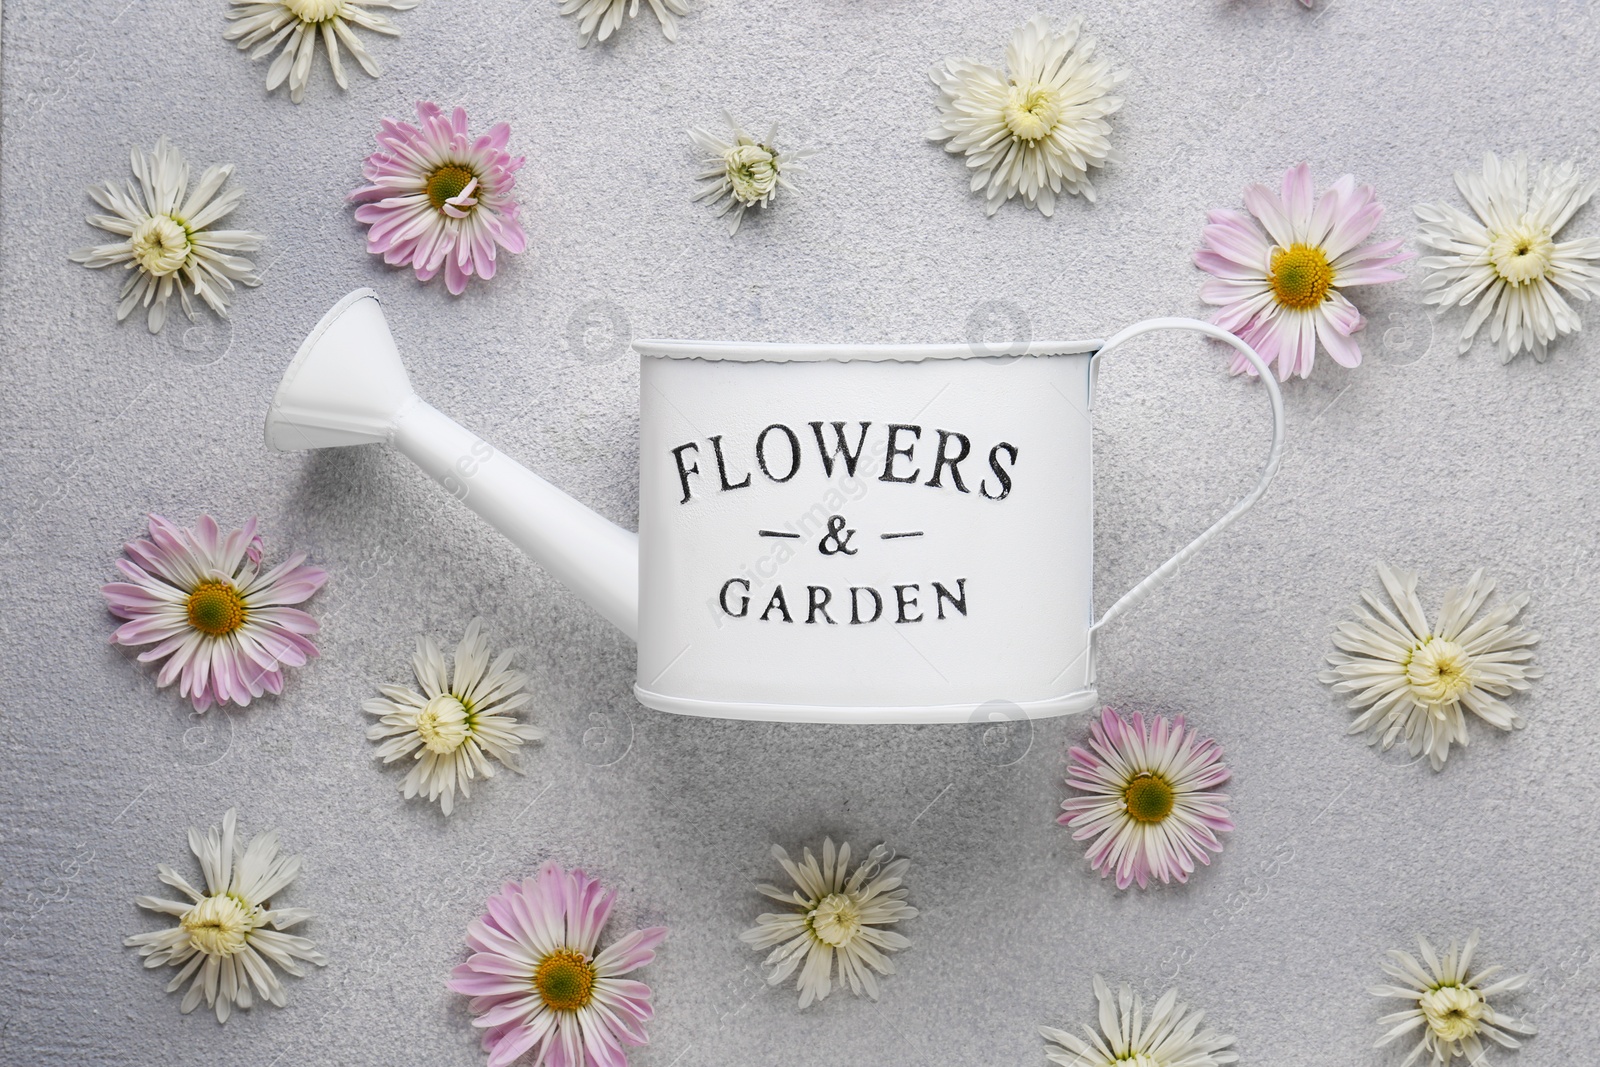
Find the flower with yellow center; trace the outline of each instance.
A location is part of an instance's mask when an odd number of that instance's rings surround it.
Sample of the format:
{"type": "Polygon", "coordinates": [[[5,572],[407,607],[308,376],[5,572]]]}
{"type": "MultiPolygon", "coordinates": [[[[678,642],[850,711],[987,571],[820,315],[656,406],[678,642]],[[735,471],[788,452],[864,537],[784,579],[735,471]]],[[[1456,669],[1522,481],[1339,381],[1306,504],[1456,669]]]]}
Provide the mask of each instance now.
{"type": "Polygon", "coordinates": [[[254,286],[260,283],[253,264],[244,254],[261,248],[261,236],[247,231],[210,228],[237,208],[244,194],[238,188],[222,191],[233,166],[209,166],[191,188],[189,163],[162,135],[150,153],[134,146],[129,156],[134,179],[121,188],[110,182],[90,188],[87,193],[107,213],[89,216],[87,222],[116,236],[114,241],[75,250],[69,258],[90,268],[120,267],[128,271],[115,316],[120,322],[139,306],[147,308],[147,325],[152,334],[163,329],[169,301],[175,294],[186,317],[196,319],[192,295],[225,319],[230,296],[238,285],[254,286]]]}
{"type": "Polygon", "coordinates": [[[625,1067],[624,1047],[648,1044],[644,1025],[652,1016],[650,989],[642,982],[625,976],[650,963],[668,931],[662,927],[635,930],[602,946],[600,942],[617,894],[580,869],[568,871],[552,860],[535,877],[509,883],[489,899],[487,912],[469,926],[466,940],[471,956],[452,971],[447,987],[469,997],[474,1025],[484,1029],[490,1064],[504,1067],[514,1062],[625,1067]]]}
{"type": "Polygon", "coordinates": [[[464,217],[468,210],[476,205],[477,201],[472,195],[476,190],[479,179],[477,174],[464,164],[451,162],[441,165],[427,177],[424,188],[429,201],[435,209],[457,217],[464,217]],[[449,208],[455,208],[456,212],[450,212],[449,208]]]}
{"type": "Polygon", "coordinates": [[[1185,882],[1197,863],[1209,864],[1209,854],[1223,849],[1218,835],[1234,829],[1226,807],[1228,797],[1215,789],[1231,777],[1215,742],[1186,727],[1185,720],[1135,714],[1129,720],[1108,707],[1091,725],[1087,747],[1072,746],[1067,784],[1081,793],[1064,800],[1058,822],[1074,830],[1074,840],[1091,840],[1087,854],[1091,867],[1114,879],[1121,890],[1135,883],[1145,889],[1152,880],[1185,882]]]}
{"type": "Polygon", "coordinates": [[[1457,346],[1463,354],[1486,323],[1490,339],[1506,363],[1525,350],[1543,362],[1550,342],[1581,330],[1582,322],[1569,298],[1585,301],[1600,293],[1600,238],[1592,236],[1558,240],[1561,230],[1600,189],[1600,181],[1582,179],[1573,163],[1542,167],[1534,174],[1524,153],[1506,160],[1487,152],[1480,171],[1461,170],[1455,174],[1455,183],[1473,212],[1469,215],[1451,204],[1423,204],[1414,209],[1422,224],[1418,241],[1439,253],[1423,259],[1425,302],[1441,309],[1470,308],[1457,346]]]}
{"type": "Polygon", "coordinates": [[[1374,996],[1410,1000],[1412,1007],[1380,1018],[1379,1024],[1390,1029],[1375,1043],[1380,1048],[1402,1037],[1420,1032],[1420,1039],[1402,1065],[1408,1067],[1426,1054],[1434,1065],[1441,1065],[1461,1056],[1472,1067],[1486,1066],[1485,1039],[1506,1048],[1520,1048],[1519,1036],[1533,1035],[1536,1029],[1524,1021],[1501,1013],[1491,1003],[1497,996],[1522,990],[1529,980],[1525,974],[1489,981],[1501,968],[1493,966],[1472,974],[1471,966],[1479,935],[1475,931],[1460,948],[1453,942],[1441,958],[1426,938],[1419,939],[1421,960],[1402,950],[1389,950],[1381,967],[1397,984],[1375,986],[1369,990],[1374,996]]]}
{"type": "Polygon", "coordinates": [[[253,60],[277,52],[266,76],[268,92],[287,82],[292,103],[302,102],[319,38],[324,43],[332,75],[340,89],[348,88],[338,46],[343,45],[368,75],[377,78],[381,69],[352,30],[353,26],[392,37],[400,33],[391,18],[373,9],[410,10],[419,0],[232,0],[226,17],[233,22],[223,37],[236,42],[239,49],[249,51],[253,60]]]}
{"type": "Polygon", "coordinates": [[[1128,817],[1136,822],[1144,824],[1156,824],[1165,820],[1174,809],[1177,796],[1175,791],[1162,775],[1148,772],[1141,772],[1133,777],[1122,791],[1128,817]]]}
{"type": "Polygon", "coordinates": [[[1096,974],[1093,985],[1098,1005],[1099,1030],[1085,1023],[1083,1036],[1051,1027],[1040,1027],[1040,1034],[1052,1045],[1045,1050],[1048,1060],[1066,1067],[1219,1067],[1237,1062],[1238,1055],[1230,1048],[1234,1037],[1200,1028],[1204,1014],[1178,1002],[1175,988],[1162,995],[1147,1014],[1144,1000],[1126,983],[1114,994],[1103,978],[1096,974]]]}
{"type": "Polygon", "coordinates": [[[791,908],[788,912],[760,914],[756,926],[740,934],[741,940],[757,949],[772,949],[763,961],[770,985],[780,984],[798,969],[799,1006],[803,1008],[830,995],[836,961],[841,985],[846,983],[854,994],[879,997],[878,976],[896,972],[889,955],[911,945],[906,936],[885,928],[917,914],[917,909],[904,902],[907,892],[901,885],[910,861],[894,858],[884,845],[875,846],[853,872],[850,867],[851,848],[848,843],[836,848],[830,837],[825,839],[820,863],[809,847],[804,850],[801,862],[795,864],[781,847],[774,845],[771,853],[798,887],[788,892],[764,883],[757,888],[762,894],[791,908]]]}
{"type": "Polygon", "coordinates": [[[570,949],[559,949],[544,957],[535,968],[531,983],[547,1007],[554,1011],[575,1012],[587,1006],[592,999],[596,973],[593,966],[583,953],[570,949]]]}
{"type": "Polygon", "coordinates": [[[244,601],[238,590],[231,582],[224,580],[209,580],[198,583],[186,600],[186,614],[190,626],[199,631],[213,637],[227,636],[238,629],[246,622],[246,609],[244,601]]]}
{"type": "MultiPolygon", "coordinates": [[[[1194,256],[1195,265],[1210,275],[1200,290],[1202,299],[1219,308],[1210,320],[1252,345],[1268,365],[1276,363],[1279,379],[1309,376],[1319,346],[1341,366],[1356,367],[1362,360],[1357,336],[1366,323],[1343,289],[1399,281],[1403,276],[1395,267],[1413,256],[1400,250],[1401,239],[1368,243],[1384,212],[1371,186],[1360,186],[1347,174],[1319,195],[1307,163],[1288,169],[1277,191],[1257,182],[1247,186],[1242,197],[1248,214],[1230,209],[1213,209],[1203,233],[1203,246],[1194,256]]],[[[1233,373],[1257,373],[1242,353],[1233,360],[1233,373]]]]}
{"type": "Polygon", "coordinates": [[[378,149],[368,156],[361,169],[366,183],[346,196],[356,204],[355,220],[367,226],[367,250],[392,266],[409,266],[421,282],[442,274],[448,293],[461,296],[473,276],[487,282],[497,274],[501,251],[520,255],[527,248],[527,236],[518,220],[521,208],[515,195],[516,173],[526,160],[509,154],[510,125],[499,121],[481,132],[472,130],[465,108],[455,107],[448,112],[433,101],[416,102],[416,124],[385,118],[377,137],[378,149]]]}
{"type": "Polygon", "coordinates": [[[1334,273],[1325,252],[1320,248],[1297,243],[1286,249],[1277,247],[1272,253],[1269,269],[1270,283],[1274,297],[1281,306],[1294,310],[1303,311],[1318,307],[1326,298],[1334,283],[1334,273]]]}
{"type": "Polygon", "coordinates": [[[479,619],[471,621],[455,653],[453,669],[447,670],[443,655],[430,637],[420,637],[412,663],[422,694],[400,685],[379,686],[384,698],[366,701],[364,710],[380,719],[368,729],[368,738],[381,743],[376,754],[385,764],[408,758],[414,762],[400,788],[407,799],[421,794],[438,803],[446,816],[453,811],[455,791],[467,798],[472,779],[493,777],[495,770],[490,758],[521,772],[515,751],[525,743],[543,737],[543,730],[519,722],[511,713],[532,699],[524,690],[526,675],[509,669],[514,653],[505,651],[491,665],[489,643],[479,619]]]}
{"type": "Polygon", "coordinates": [[[152,514],[149,539],[131,542],[117,565],[124,579],[101,587],[112,613],[127,621],[114,632],[113,642],[133,646],[152,646],[138,656],[144,662],[164,660],[156,679],[158,687],[177,682],[179,695],[188,697],[196,711],[204,712],[215,704],[247,705],[265,693],[282,692],[284,668],[303,665],[318,652],[309,639],[320,627],[310,615],[292,606],[309,599],[328,579],[325,571],[304,565],[304,555],[294,556],[277,566],[261,570],[262,544],[253,518],[241,529],[224,532],[210,516],[202,516],[194,528],[184,528],[152,514]]]}
{"type": "Polygon", "coordinates": [[[1040,15],[1015,31],[1006,52],[1007,70],[969,60],[948,58],[932,70],[931,77],[939,92],[940,121],[925,134],[930,141],[944,142],[947,153],[962,155],[971,174],[970,190],[984,194],[986,214],[993,215],[1005,201],[1017,196],[1046,216],[1052,216],[1059,196],[1077,194],[1093,202],[1096,193],[1089,174],[1112,160],[1110,117],[1123,103],[1113,92],[1127,75],[1096,54],[1096,40],[1083,32],[1081,15],[1058,29],[1040,15]]]}
{"type": "Polygon", "coordinates": [[[135,901],[141,908],[179,918],[176,927],[126,937],[125,944],[138,949],[148,968],[167,964],[180,969],[167,987],[168,993],[190,983],[179,1010],[190,1013],[204,998],[221,1022],[226,1022],[235,1008],[250,1009],[258,996],[280,1008],[287,1002],[284,988],[273,966],[298,977],[305,974],[302,962],[323,966],[327,958],[306,938],[281,932],[313,916],[307,909],[276,906],[270,903],[292,883],[301,867],[299,858],[280,855],[276,831],[261,834],[246,844],[237,837],[237,813],[230,808],[220,824],[203,835],[196,827],[189,830],[189,841],[205,878],[203,892],[166,865],[159,868],[161,880],[187,897],[183,902],[144,896],[135,901]]]}
{"type": "Polygon", "coordinates": [[[783,150],[775,146],[777,127],[772,127],[764,139],[759,141],[743,129],[727,111],[723,117],[731,132],[726,138],[703,128],[694,128],[689,131],[692,142],[706,154],[704,169],[696,176],[707,184],[691,199],[708,201],[717,209],[717,216],[731,215],[729,235],[737,233],[747,210],[764,209],[774,200],[780,188],[795,191],[788,179],[801,169],[800,161],[812,154],[811,149],[783,150]]]}
{"type": "Polygon", "coordinates": [[[1479,614],[1495,585],[1475,571],[1465,589],[1448,593],[1436,629],[1430,625],[1417,594],[1417,576],[1379,564],[1378,571],[1388,601],[1366,591],[1356,620],[1341,623],[1333,638],[1336,649],[1318,678],[1349,698],[1349,706],[1362,712],[1350,726],[1350,733],[1369,732],[1369,742],[1387,749],[1403,736],[1413,757],[1426,755],[1435,771],[1444,767],[1452,744],[1467,744],[1466,711],[1502,730],[1520,729],[1525,721],[1503,698],[1527,688],[1542,672],[1530,662],[1537,636],[1515,621],[1527,602],[1525,595],[1479,614]]]}

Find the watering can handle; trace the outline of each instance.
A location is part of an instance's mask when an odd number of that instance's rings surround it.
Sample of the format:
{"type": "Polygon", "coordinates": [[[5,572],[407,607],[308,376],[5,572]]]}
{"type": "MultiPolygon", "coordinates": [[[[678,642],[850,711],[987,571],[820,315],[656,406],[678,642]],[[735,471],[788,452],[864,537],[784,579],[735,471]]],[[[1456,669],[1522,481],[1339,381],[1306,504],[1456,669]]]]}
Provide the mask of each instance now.
{"type": "Polygon", "coordinates": [[[1270,449],[1256,486],[1212,525],[1114,603],[1090,629],[1091,635],[1109,622],[1142,601],[1176,572],[1192,555],[1255,504],[1268,488],[1280,465],[1284,431],[1283,409],[1280,391],[1268,367],[1251,346],[1233,334],[1210,323],[1188,318],[1170,317],[1146,320],[1124,329],[1107,340],[1091,358],[1091,374],[1101,358],[1121,344],[1145,333],[1170,330],[1192,331],[1225,342],[1239,351],[1254,367],[1266,387],[1273,417],[1273,433],[1270,449]]]}

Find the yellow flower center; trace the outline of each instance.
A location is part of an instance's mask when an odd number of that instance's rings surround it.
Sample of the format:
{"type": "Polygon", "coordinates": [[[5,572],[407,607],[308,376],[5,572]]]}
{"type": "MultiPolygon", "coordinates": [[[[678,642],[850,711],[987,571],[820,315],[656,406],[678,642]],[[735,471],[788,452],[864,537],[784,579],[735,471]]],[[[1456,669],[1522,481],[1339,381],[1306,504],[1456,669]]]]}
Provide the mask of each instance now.
{"type": "Polygon", "coordinates": [[[295,18],[307,23],[320,23],[340,14],[344,5],[344,0],[281,0],[282,4],[295,18]]]}
{"type": "Polygon", "coordinates": [[[1013,84],[1008,91],[1007,102],[1002,112],[1005,125],[1016,139],[1031,143],[1048,136],[1060,121],[1061,111],[1055,92],[1050,88],[1034,83],[1024,85],[1013,84]]]}
{"type": "Polygon", "coordinates": [[[725,156],[726,174],[734,196],[741,202],[747,205],[756,204],[771,194],[777,183],[778,173],[775,154],[767,145],[737,145],[728,150],[725,156]]]}
{"type": "Polygon", "coordinates": [[[246,945],[248,936],[256,926],[256,910],[235,897],[225,893],[207,897],[181,916],[180,926],[186,932],[192,945],[200,952],[210,956],[229,957],[240,951],[246,945]]]}
{"type": "Polygon", "coordinates": [[[1123,794],[1127,815],[1136,822],[1147,824],[1159,823],[1168,817],[1174,807],[1176,794],[1170,783],[1163,776],[1150,772],[1140,772],[1124,787],[1123,794]]]}
{"type": "Polygon", "coordinates": [[[1459,1041],[1476,1033],[1479,1028],[1479,1023],[1486,1011],[1485,999],[1477,990],[1457,985],[1450,985],[1436,988],[1422,995],[1418,1003],[1430,1029],[1440,1041],[1449,1042],[1459,1041]]]}
{"type": "Polygon", "coordinates": [[[447,754],[453,752],[465,742],[472,732],[468,710],[458,697],[448,693],[431,699],[417,715],[415,729],[428,750],[438,754],[447,754]]]}
{"type": "Polygon", "coordinates": [[[1286,249],[1279,247],[1272,252],[1269,271],[1271,288],[1278,304],[1293,310],[1308,310],[1321,304],[1332,286],[1334,273],[1325,253],[1318,247],[1295,243],[1286,249]]]}
{"type": "Polygon", "coordinates": [[[231,583],[220,580],[209,580],[198,583],[187,600],[187,618],[190,626],[212,637],[222,637],[233,632],[243,625],[247,616],[245,605],[240,593],[231,583]]]}
{"type": "Polygon", "coordinates": [[[824,944],[837,948],[849,944],[862,929],[860,910],[854,901],[845,895],[836,893],[827,895],[806,916],[813,934],[824,944]]]}
{"type": "Polygon", "coordinates": [[[442,210],[446,202],[462,193],[477,177],[474,172],[461,164],[447,163],[434,170],[429,176],[426,182],[426,193],[433,207],[442,210]]]}
{"type": "Polygon", "coordinates": [[[1475,681],[1471,657],[1458,644],[1439,638],[1429,638],[1424,644],[1413,650],[1406,667],[1406,674],[1411,693],[1418,702],[1430,708],[1434,708],[1454,703],[1464,691],[1472,687],[1475,681]]]}
{"type": "Polygon", "coordinates": [[[554,1011],[572,1012],[584,1008],[592,999],[596,973],[594,968],[582,953],[569,949],[559,949],[540,960],[531,982],[547,1007],[554,1011]]]}
{"type": "Polygon", "coordinates": [[[1543,278],[1549,271],[1556,247],[1547,229],[1537,225],[1524,215],[1516,225],[1502,233],[1494,234],[1488,250],[1490,260],[1497,274],[1507,283],[1514,286],[1526,285],[1543,278]]]}
{"type": "Polygon", "coordinates": [[[186,262],[190,253],[190,241],[187,229],[172,217],[165,215],[156,215],[147,218],[138,225],[128,240],[134,259],[145,272],[160,277],[176,273],[186,262]]]}
{"type": "Polygon", "coordinates": [[[1143,1052],[1129,1052],[1128,1054],[1113,1061],[1117,1067],[1161,1067],[1160,1061],[1143,1052]]]}

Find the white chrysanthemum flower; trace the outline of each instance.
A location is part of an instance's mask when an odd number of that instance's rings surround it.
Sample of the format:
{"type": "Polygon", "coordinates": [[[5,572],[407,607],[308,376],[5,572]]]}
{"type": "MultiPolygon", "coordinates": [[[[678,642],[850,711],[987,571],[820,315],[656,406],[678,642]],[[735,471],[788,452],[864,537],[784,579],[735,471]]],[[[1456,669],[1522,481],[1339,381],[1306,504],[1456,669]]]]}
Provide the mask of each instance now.
{"type": "Polygon", "coordinates": [[[917,909],[904,902],[908,890],[900,887],[910,861],[903,858],[885,862],[891,854],[885,845],[875,846],[852,874],[849,870],[851,846],[847,843],[837,849],[827,837],[820,865],[810,849],[804,849],[802,863],[795,864],[780,846],[773,845],[772,853],[799,889],[786,892],[766,883],[757,887],[762,894],[796,909],[791,912],[761,914],[755,927],[741,933],[740,939],[758,950],[776,945],[762,963],[769,968],[768,984],[780,984],[803,963],[797,982],[800,1009],[830,995],[833,964],[837,956],[840,982],[847,983],[854,994],[878,999],[879,989],[876,974],[893,974],[896,969],[888,954],[910,947],[910,939],[885,927],[919,914],[917,909]]]}
{"type": "Polygon", "coordinates": [[[1410,953],[1391,949],[1382,965],[1385,972],[1404,985],[1380,985],[1369,990],[1374,996],[1403,998],[1415,1002],[1413,1007],[1380,1018],[1380,1025],[1393,1026],[1374,1046],[1380,1048],[1421,1027],[1422,1037],[1401,1066],[1409,1067],[1427,1052],[1436,1067],[1459,1056],[1475,1067],[1485,1067],[1484,1037],[1506,1048],[1519,1048],[1521,1043],[1513,1035],[1534,1035],[1537,1030],[1526,1022],[1500,1013],[1490,1003],[1490,998],[1520,990],[1528,983],[1528,975],[1518,975],[1483,984],[1502,968],[1491,967],[1470,975],[1471,960],[1479,940],[1475,931],[1459,952],[1454,941],[1441,961],[1425,937],[1418,940],[1426,970],[1410,953]]]}
{"type": "Polygon", "coordinates": [[[332,74],[341,89],[349,88],[338,51],[341,42],[369,76],[378,77],[381,69],[350,27],[357,26],[383,35],[398,36],[399,30],[388,16],[367,9],[382,8],[399,11],[414,9],[419,0],[232,0],[226,17],[236,23],[224,33],[224,39],[237,41],[238,49],[252,49],[250,59],[259,59],[282,47],[269,68],[265,84],[269,93],[287,80],[292,103],[302,102],[319,35],[325,45],[332,74]]]}
{"type": "Polygon", "coordinates": [[[179,917],[177,927],[126,937],[125,946],[138,947],[148,969],[168,964],[182,967],[165,989],[170,993],[191,982],[179,1008],[184,1014],[193,1010],[203,997],[220,1022],[226,1022],[234,1008],[251,1009],[256,994],[279,1008],[287,1002],[284,987],[269,963],[299,978],[306,974],[299,961],[325,966],[327,958],[306,938],[280,932],[313,916],[304,908],[273,907],[270,902],[295,879],[301,859],[279,855],[277,831],[260,834],[242,847],[236,836],[236,810],[228,810],[220,827],[212,826],[204,837],[194,826],[188,832],[190,846],[199,861],[207,889],[203,894],[167,865],[158,865],[159,879],[188,897],[183,902],[145,896],[135,898],[141,908],[179,917]]]}
{"type": "Polygon", "coordinates": [[[429,801],[438,801],[445,815],[452,813],[456,791],[469,798],[469,782],[477,777],[490,778],[496,773],[489,756],[521,774],[515,750],[545,734],[540,728],[518,722],[510,713],[530,701],[524,673],[508,669],[515,652],[507,650],[490,664],[490,648],[480,619],[473,619],[455,652],[452,676],[436,643],[429,637],[421,637],[412,663],[422,694],[400,685],[380,685],[384,698],[365,701],[363,710],[380,718],[367,732],[368,739],[382,742],[376,756],[388,764],[409,756],[415,762],[400,787],[406,799],[424,794],[429,801]]]}
{"type": "Polygon", "coordinates": [[[1063,1030],[1041,1026],[1040,1035],[1060,1048],[1047,1049],[1047,1059],[1067,1067],[1218,1067],[1238,1061],[1237,1053],[1228,1049],[1235,1039],[1208,1029],[1200,1032],[1203,1012],[1190,1012],[1187,1005],[1176,1003],[1176,989],[1167,991],[1154,1006],[1146,1023],[1143,1000],[1124,983],[1116,996],[1100,975],[1094,976],[1094,991],[1098,1001],[1100,1033],[1086,1023],[1084,1027],[1088,1040],[1063,1030]]]}
{"type": "Polygon", "coordinates": [[[1327,659],[1333,666],[1317,676],[1337,692],[1351,694],[1349,707],[1366,710],[1350,725],[1349,733],[1371,730],[1369,741],[1387,750],[1402,733],[1413,756],[1426,753],[1434,770],[1442,769],[1452,743],[1468,744],[1463,707],[1502,731],[1525,726],[1523,718],[1500,698],[1525,689],[1543,672],[1529,662],[1539,636],[1514,621],[1529,600],[1522,595],[1480,616],[1479,611],[1495,586],[1480,570],[1474,573],[1465,590],[1452,590],[1447,595],[1437,630],[1431,628],[1416,593],[1417,576],[1379,563],[1378,573],[1394,609],[1370,592],[1362,592],[1368,609],[1358,609],[1358,619],[1342,623],[1332,639],[1339,650],[1327,659]]]}
{"type": "Polygon", "coordinates": [[[162,135],[149,155],[136,145],[131,151],[130,165],[137,184],[130,182],[122,189],[110,182],[88,188],[88,195],[111,215],[88,215],[87,222],[122,238],[116,242],[79,249],[69,259],[94,269],[121,264],[130,274],[121,292],[116,317],[120,322],[141,302],[147,309],[147,327],[154,334],[164,326],[168,300],[175,292],[188,319],[196,319],[188,294],[191,290],[220,317],[227,318],[228,297],[237,283],[252,287],[259,284],[252,261],[239,254],[260,249],[262,237],[244,230],[207,230],[209,226],[236,210],[245,193],[239,187],[218,194],[233,171],[232,165],[208,167],[193,190],[189,189],[189,165],[181,153],[162,135]]]}
{"type": "Polygon", "coordinates": [[[774,146],[778,127],[773,126],[763,141],[758,141],[744,130],[726,111],[723,118],[732,132],[727,140],[701,127],[688,130],[694,144],[706,153],[705,169],[696,177],[710,183],[694,196],[694,200],[708,200],[721,216],[732,212],[729,235],[737,233],[746,210],[767,206],[775,197],[779,188],[795,191],[787,178],[802,168],[799,161],[815,153],[812,149],[785,151],[774,146]]]}
{"type": "Polygon", "coordinates": [[[1570,160],[1555,168],[1545,165],[1531,184],[1527,157],[1520,153],[1508,162],[1486,153],[1481,174],[1458,170],[1454,181],[1477,216],[1476,220],[1449,204],[1424,204],[1413,209],[1422,223],[1419,242],[1446,254],[1424,258],[1419,264],[1425,271],[1426,302],[1445,308],[1475,304],[1460,337],[1459,352],[1466,352],[1484,321],[1489,321],[1489,335],[1506,363],[1526,348],[1539,362],[1547,359],[1547,345],[1561,335],[1579,332],[1582,323],[1559,289],[1585,302],[1600,291],[1600,236],[1556,242],[1555,235],[1600,188],[1600,181],[1582,182],[1570,160]]]}
{"type": "MultiPolygon", "coordinates": [[[[640,0],[622,0],[561,0],[560,14],[564,16],[578,15],[582,48],[596,41],[605,41],[616,31],[625,16],[630,18],[637,17],[640,0]]],[[[677,18],[690,13],[683,0],[647,0],[659,21],[664,35],[670,43],[677,40],[677,18]]]]}
{"type": "Polygon", "coordinates": [[[1082,16],[1075,17],[1059,32],[1041,15],[1015,31],[1005,55],[1010,74],[985,64],[953,57],[934,67],[931,77],[940,90],[941,122],[925,135],[931,140],[944,141],[947,152],[966,155],[967,166],[974,171],[970,188],[986,196],[986,214],[993,215],[1002,203],[1018,194],[1048,217],[1053,214],[1057,195],[1064,191],[1093,201],[1096,193],[1089,179],[1089,169],[1102,167],[1113,158],[1108,119],[1124,102],[1111,91],[1126,78],[1126,71],[1112,71],[1110,61],[1095,57],[1095,39],[1081,32],[1082,16]]]}

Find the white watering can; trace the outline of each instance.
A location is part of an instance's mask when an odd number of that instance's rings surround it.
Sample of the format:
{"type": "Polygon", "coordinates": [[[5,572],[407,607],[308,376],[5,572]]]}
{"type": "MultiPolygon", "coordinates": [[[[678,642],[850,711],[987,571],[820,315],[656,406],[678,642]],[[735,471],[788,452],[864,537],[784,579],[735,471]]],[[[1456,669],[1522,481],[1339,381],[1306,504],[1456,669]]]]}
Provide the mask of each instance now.
{"type": "Polygon", "coordinates": [[[1102,341],[997,345],[832,345],[635,341],[641,358],[640,531],[632,534],[591,511],[427,404],[411,388],[374,292],[362,288],[346,296],[323,317],[289,365],[266,418],[266,443],[279,451],[390,443],[638,643],[636,697],[654,710],[743,719],[870,723],[972,721],[996,703],[1034,718],[1094,707],[1094,636],[1103,625],[1136,604],[1263,495],[1279,465],[1283,436],[1282,399],[1271,374],[1250,346],[1212,324],[1181,318],[1147,320],[1102,341]],[[1094,620],[1091,412],[1098,360],[1131,337],[1157,330],[1191,330],[1233,345],[1256,367],[1273,411],[1272,445],[1256,486],[1223,517],[1094,620]]]}

